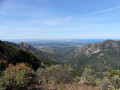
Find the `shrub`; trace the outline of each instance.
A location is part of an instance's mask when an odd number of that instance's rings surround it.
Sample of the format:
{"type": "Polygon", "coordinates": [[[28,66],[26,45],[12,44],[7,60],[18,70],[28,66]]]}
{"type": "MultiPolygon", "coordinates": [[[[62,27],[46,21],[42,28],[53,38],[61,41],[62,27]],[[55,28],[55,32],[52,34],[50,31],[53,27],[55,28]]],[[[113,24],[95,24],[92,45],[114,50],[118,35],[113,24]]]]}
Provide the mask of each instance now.
{"type": "Polygon", "coordinates": [[[108,90],[108,88],[110,85],[111,81],[106,77],[105,77],[101,80],[102,79],[97,80],[96,85],[97,83],[98,88],[101,90],[108,90]]]}
{"type": "Polygon", "coordinates": [[[38,78],[39,81],[43,82],[42,78],[43,80],[43,76],[45,81],[46,79],[47,83],[49,81],[51,83],[67,82],[71,81],[72,78],[73,80],[72,76],[72,68],[70,66],[64,65],[53,65],[49,67],[48,67],[45,69],[41,69],[41,68],[37,70],[38,78]]]}
{"type": "Polygon", "coordinates": [[[91,85],[95,85],[95,79],[96,75],[95,77],[94,72],[90,67],[86,68],[85,68],[81,77],[80,78],[80,82],[86,84],[91,85]]]}
{"type": "Polygon", "coordinates": [[[76,82],[79,82],[80,80],[80,76],[76,76],[73,80],[76,82]]]}
{"type": "Polygon", "coordinates": [[[28,75],[34,73],[34,71],[29,67],[25,64],[23,63],[18,63],[20,64],[16,64],[16,66],[15,66],[11,64],[9,64],[8,68],[5,70],[1,76],[0,81],[0,87],[8,89],[8,90],[15,89],[25,88],[25,87],[30,81],[32,77],[31,77],[28,75]]]}
{"type": "Polygon", "coordinates": [[[120,72],[116,71],[118,70],[108,69],[108,72],[106,72],[107,74],[108,75],[101,80],[98,80],[96,83],[99,89],[104,90],[116,90],[120,88],[120,72]]]}
{"type": "Polygon", "coordinates": [[[6,60],[0,60],[0,71],[1,71],[5,70],[8,65],[8,64],[6,60]]]}

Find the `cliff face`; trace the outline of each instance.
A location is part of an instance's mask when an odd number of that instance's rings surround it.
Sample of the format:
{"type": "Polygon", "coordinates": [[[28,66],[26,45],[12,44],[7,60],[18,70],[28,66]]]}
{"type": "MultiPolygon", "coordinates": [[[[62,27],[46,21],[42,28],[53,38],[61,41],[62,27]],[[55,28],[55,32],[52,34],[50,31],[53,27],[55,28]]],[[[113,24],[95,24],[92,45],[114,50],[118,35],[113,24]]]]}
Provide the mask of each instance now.
{"type": "Polygon", "coordinates": [[[35,54],[41,52],[39,50],[30,45],[23,42],[22,41],[19,45],[19,48],[22,49],[27,50],[35,54]]]}

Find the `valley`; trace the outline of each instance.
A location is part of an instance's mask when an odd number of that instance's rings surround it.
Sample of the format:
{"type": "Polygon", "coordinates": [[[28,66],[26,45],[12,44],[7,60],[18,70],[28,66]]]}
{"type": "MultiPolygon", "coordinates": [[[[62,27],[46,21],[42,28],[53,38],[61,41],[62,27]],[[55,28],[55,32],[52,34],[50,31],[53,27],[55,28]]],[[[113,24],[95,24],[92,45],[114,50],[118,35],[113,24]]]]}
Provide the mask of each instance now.
{"type": "Polygon", "coordinates": [[[36,42],[21,42],[17,43],[6,41],[0,41],[0,71],[1,79],[0,79],[2,83],[0,83],[2,89],[5,90],[10,89],[8,90],[13,90],[14,87],[16,90],[20,90],[18,88],[24,89],[37,90],[39,89],[44,90],[44,88],[48,90],[68,90],[68,88],[79,90],[83,90],[83,88],[87,90],[101,90],[100,88],[102,88],[102,90],[109,90],[108,88],[113,84],[113,88],[118,88],[120,85],[116,82],[119,78],[120,72],[119,73],[120,67],[120,41],[116,40],[104,40],[106,41],[96,42],[95,43],[76,41],[54,41],[36,42]],[[20,74],[20,77],[22,77],[18,79],[23,81],[19,82],[17,86],[16,84],[14,83],[19,81],[14,77],[19,77],[20,74]],[[5,79],[9,81],[8,84],[3,82],[5,79]],[[25,88],[22,86],[26,84],[25,88]],[[15,82],[12,81],[10,80],[14,80],[15,82]],[[11,74],[9,77],[9,73],[11,74]],[[106,83],[108,84],[106,87],[106,83]],[[21,83],[24,82],[24,84],[21,83]],[[8,77],[10,78],[5,78],[8,77]],[[31,78],[30,80],[28,79],[31,78]],[[37,89],[34,88],[36,87],[37,89]]]}
{"type": "Polygon", "coordinates": [[[99,71],[105,71],[109,68],[120,69],[119,67],[120,63],[119,61],[120,51],[120,41],[116,40],[107,40],[99,42],[99,40],[94,43],[92,42],[95,40],[83,41],[77,41],[63,40],[65,41],[60,40],[56,41],[52,41],[48,40],[47,42],[45,39],[45,41],[23,42],[12,46],[14,46],[18,48],[27,50],[31,52],[37,56],[43,58],[45,58],[47,60],[51,60],[63,63],[72,65],[79,68],[84,68],[88,66],[92,67],[93,68],[97,68],[94,70],[99,71]],[[90,43],[91,42],[93,43],[90,43]]]}

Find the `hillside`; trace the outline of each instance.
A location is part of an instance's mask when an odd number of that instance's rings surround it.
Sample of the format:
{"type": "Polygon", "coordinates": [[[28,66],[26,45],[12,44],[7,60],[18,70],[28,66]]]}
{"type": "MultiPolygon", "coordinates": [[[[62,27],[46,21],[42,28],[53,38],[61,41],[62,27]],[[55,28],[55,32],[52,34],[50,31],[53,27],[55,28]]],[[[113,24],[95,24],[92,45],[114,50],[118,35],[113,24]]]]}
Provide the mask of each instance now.
{"type": "Polygon", "coordinates": [[[80,68],[83,68],[89,65],[90,66],[91,66],[97,70],[100,71],[104,71],[109,68],[111,67],[115,69],[120,69],[119,65],[120,65],[119,59],[120,57],[120,41],[109,40],[105,40],[107,41],[104,41],[96,43],[90,44],[83,46],[81,46],[76,49],[71,48],[71,49],[69,48],[65,49],[57,46],[57,47],[53,49],[55,49],[54,53],[50,53],[42,51],[37,49],[31,45],[27,44],[23,42],[19,44],[17,44],[9,42],[4,42],[10,45],[14,46],[20,49],[26,50],[31,52],[39,58],[41,59],[45,59],[49,61],[50,60],[58,61],[73,65],[80,68]]]}
{"type": "Polygon", "coordinates": [[[71,45],[71,46],[66,43],[63,45],[63,42],[61,45],[61,42],[57,44],[55,42],[52,44],[53,43],[48,44],[47,46],[42,44],[40,44],[36,47],[37,46],[33,46],[30,44],[28,44],[24,42],[22,42],[18,44],[11,42],[4,41],[5,43],[13,46],[20,49],[26,50],[31,52],[39,58],[42,58],[47,60],[51,60],[59,62],[64,62],[64,57],[77,48],[77,46],[75,46],[76,44],[75,45],[71,45]],[[37,48],[39,47],[45,47],[43,48],[37,48]],[[55,43],[55,46],[54,44],[55,43]]]}
{"type": "Polygon", "coordinates": [[[19,44],[17,44],[9,42],[4,42],[6,43],[21,49],[26,50],[31,52],[39,58],[42,59],[58,61],[73,65],[80,68],[83,68],[89,65],[90,66],[91,66],[97,70],[100,71],[104,71],[109,68],[111,67],[115,69],[120,69],[119,65],[120,65],[119,59],[120,57],[120,41],[109,40],[105,40],[107,41],[104,41],[96,43],[90,44],[83,46],[81,46],[76,49],[71,48],[71,49],[69,48],[65,49],[57,46],[57,47],[53,49],[55,49],[54,53],[50,53],[42,51],[37,49],[31,45],[27,44],[23,42],[19,44]]]}
{"type": "Polygon", "coordinates": [[[104,70],[110,67],[117,69],[120,69],[119,65],[120,67],[120,41],[108,40],[107,41],[103,41],[98,43],[91,44],[85,45],[87,46],[82,46],[78,48],[70,54],[67,56],[66,57],[65,62],[71,64],[75,66],[82,67],[86,67],[88,65],[93,67],[97,70],[104,70]]]}
{"type": "Polygon", "coordinates": [[[50,61],[46,61],[45,58],[37,58],[34,54],[30,52],[25,49],[24,50],[16,48],[17,46],[18,48],[18,45],[13,43],[12,44],[11,42],[12,46],[2,41],[0,41],[0,59],[6,60],[8,63],[17,64],[15,63],[23,62],[29,64],[31,67],[32,65],[32,68],[36,70],[38,67],[43,67],[45,65],[49,65],[56,64],[56,62],[50,61]],[[13,46],[17,45],[16,46],[16,47],[13,46]]]}
{"type": "Polygon", "coordinates": [[[68,64],[64,64],[56,63],[52,61],[48,60],[47,61],[44,59],[39,57],[39,59],[35,56],[33,51],[37,50],[35,48],[30,45],[23,43],[20,44],[20,45],[9,42],[6,42],[0,41],[0,77],[1,75],[0,82],[0,90],[39,90],[66,90],[70,89],[74,90],[115,90],[120,88],[120,72],[118,71],[120,64],[119,60],[120,54],[120,41],[107,40],[102,42],[91,44],[84,46],[82,46],[77,49],[67,56],[66,57],[65,63],[69,63],[68,64]],[[70,66],[72,65],[77,66],[77,68],[72,66],[70,66]],[[106,71],[101,73],[99,71],[106,71]],[[92,67],[87,67],[88,65],[92,67]],[[95,69],[96,70],[98,71],[96,73],[95,69]],[[70,64],[72,64],[71,65],[67,65],[70,64]]]}
{"type": "Polygon", "coordinates": [[[56,61],[63,62],[64,62],[64,57],[72,52],[72,51],[81,46],[84,45],[88,44],[88,42],[81,41],[67,40],[40,40],[36,41],[30,41],[26,42],[28,41],[25,42],[29,44],[41,51],[49,53],[51,55],[52,53],[53,57],[51,59],[56,61]]]}
{"type": "Polygon", "coordinates": [[[45,59],[48,60],[54,60],[54,55],[50,53],[45,52],[37,49],[31,45],[30,45],[26,43],[22,42],[19,44],[18,44],[11,42],[4,41],[5,43],[15,47],[19,49],[21,49],[29,51],[35,55],[39,58],[45,59]]]}

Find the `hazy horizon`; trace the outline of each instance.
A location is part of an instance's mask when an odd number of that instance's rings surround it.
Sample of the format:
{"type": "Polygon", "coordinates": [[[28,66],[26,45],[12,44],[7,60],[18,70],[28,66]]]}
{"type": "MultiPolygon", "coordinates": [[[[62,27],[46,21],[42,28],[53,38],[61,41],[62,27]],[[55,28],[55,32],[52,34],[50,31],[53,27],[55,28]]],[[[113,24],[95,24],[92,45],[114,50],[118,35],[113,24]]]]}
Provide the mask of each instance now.
{"type": "Polygon", "coordinates": [[[99,42],[109,40],[120,40],[120,39],[0,39],[3,41],[17,42],[42,42],[40,41],[48,42],[52,42],[56,41],[54,42],[59,41],[57,42],[62,41],[69,41],[67,42],[71,41],[69,42],[74,41],[87,42],[94,42],[92,43],[99,42]]]}

